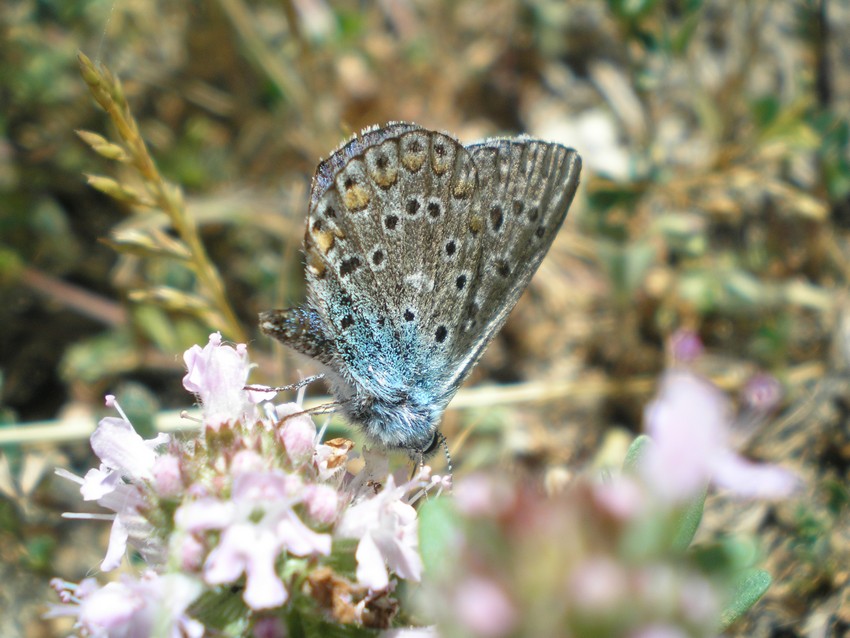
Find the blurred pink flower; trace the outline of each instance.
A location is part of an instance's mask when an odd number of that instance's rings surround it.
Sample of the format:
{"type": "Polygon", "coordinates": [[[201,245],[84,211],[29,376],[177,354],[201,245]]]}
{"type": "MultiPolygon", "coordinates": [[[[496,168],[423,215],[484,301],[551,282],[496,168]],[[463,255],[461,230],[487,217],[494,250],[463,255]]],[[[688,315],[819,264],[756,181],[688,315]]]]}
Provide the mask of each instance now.
{"type": "Polygon", "coordinates": [[[181,535],[175,535],[172,540],[172,545],[182,571],[195,572],[201,568],[206,555],[206,548],[196,535],[189,533],[181,535]]]}
{"type": "Polygon", "coordinates": [[[662,380],[657,398],[647,407],[645,415],[645,428],[652,441],[641,464],[642,475],[660,496],[671,501],[680,501],[698,495],[710,481],[742,496],[767,497],[787,497],[797,486],[797,478],[791,473],[775,466],[754,463],[741,457],[729,447],[729,424],[731,417],[729,406],[723,395],[711,384],[688,372],[668,372],[662,380]]]}
{"type": "Polygon", "coordinates": [[[379,638],[440,638],[440,635],[435,626],[429,626],[427,627],[414,627],[390,629],[383,631],[379,634],[379,638]]]}
{"type": "Polygon", "coordinates": [[[213,497],[204,497],[183,504],[175,511],[174,520],[178,528],[194,533],[223,528],[234,519],[236,507],[233,502],[220,500],[213,497]]]}
{"type": "Polygon", "coordinates": [[[600,556],[588,558],[574,569],[570,576],[569,583],[571,594],[571,601],[582,614],[613,614],[628,598],[628,573],[625,567],[609,557],[600,556]]]}
{"type": "Polygon", "coordinates": [[[387,566],[402,578],[417,581],[421,580],[422,564],[418,549],[416,509],[401,500],[411,487],[413,482],[396,487],[393,478],[389,476],[383,490],[373,496],[364,498],[347,509],[335,532],[342,538],[359,538],[356,556],[358,565],[356,575],[359,583],[373,590],[385,590],[389,585],[387,566]]]}
{"type": "Polygon", "coordinates": [[[483,638],[496,638],[510,634],[513,630],[519,618],[518,612],[502,588],[490,579],[473,576],[467,578],[458,584],[454,597],[455,612],[459,621],[471,635],[483,638]]]}
{"type": "Polygon", "coordinates": [[[693,362],[700,358],[704,351],[703,345],[697,333],[691,330],[685,329],[679,329],[668,339],[668,347],[669,355],[673,362],[677,364],[688,364],[693,362]]]}
{"type": "Polygon", "coordinates": [[[644,489],[630,476],[621,475],[614,477],[609,481],[594,484],[592,488],[592,494],[596,503],[610,515],[620,520],[625,521],[633,519],[646,510],[647,502],[647,496],[644,489]]]}
{"type": "Polygon", "coordinates": [[[505,481],[496,479],[483,473],[476,473],[465,476],[454,486],[453,495],[459,511],[469,517],[495,517],[513,507],[516,496],[514,487],[505,481]]]}
{"type": "Polygon", "coordinates": [[[244,389],[251,367],[249,363],[245,344],[238,344],[235,348],[222,344],[221,333],[214,333],[210,335],[208,344],[203,348],[195,345],[184,353],[184,361],[188,370],[182,381],[185,388],[199,397],[205,426],[216,429],[227,423],[234,422],[252,423],[257,417],[254,396],[244,389]]]}
{"type": "Polygon", "coordinates": [[[179,574],[158,575],[153,572],[149,572],[137,580],[125,575],[121,580],[98,587],[93,579],[86,579],[78,586],[69,585],[66,595],[60,595],[63,600],[68,600],[68,604],[51,606],[48,617],[73,616],[77,617],[77,625],[90,635],[107,638],[147,638],[153,635],[192,638],[200,638],[205,632],[201,624],[185,615],[186,610],[201,592],[200,582],[187,576],[179,574]]]}
{"type": "Polygon", "coordinates": [[[282,619],[272,616],[258,619],[254,624],[253,629],[252,638],[286,638],[290,635],[285,624],[282,619]]]}
{"type": "Polygon", "coordinates": [[[639,630],[637,632],[630,634],[629,638],[689,638],[690,634],[686,632],[681,628],[669,625],[653,625],[639,630]]]}
{"type": "Polygon", "coordinates": [[[305,487],[304,492],[304,501],[307,507],[308,514],[318,523],[329,524],[335,520],[339,509],[339,494],[337,490],[328,485],[322,484],[312,484],[305,487]]]}
{"type": "Polygon", "coordinates": [[[759,373],[750,378],[742,389],[741,398],[746,407],[759,412],[767,412],[778,406],[782,398],[782,387],[778,380],[774,376],[764,373],[759,373]]]}

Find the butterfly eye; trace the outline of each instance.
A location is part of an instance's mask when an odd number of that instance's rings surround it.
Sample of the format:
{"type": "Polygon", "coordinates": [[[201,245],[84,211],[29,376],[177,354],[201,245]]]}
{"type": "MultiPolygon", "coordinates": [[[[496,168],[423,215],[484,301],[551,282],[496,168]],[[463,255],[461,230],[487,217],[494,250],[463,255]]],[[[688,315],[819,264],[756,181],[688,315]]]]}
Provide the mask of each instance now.
{"type": "Polygon", "coordinates": [[[427,457],[434,453],[441,442],[442,437],[439,431],[435,430],[429,443],[421,452],[422,457],[427,457]]]}

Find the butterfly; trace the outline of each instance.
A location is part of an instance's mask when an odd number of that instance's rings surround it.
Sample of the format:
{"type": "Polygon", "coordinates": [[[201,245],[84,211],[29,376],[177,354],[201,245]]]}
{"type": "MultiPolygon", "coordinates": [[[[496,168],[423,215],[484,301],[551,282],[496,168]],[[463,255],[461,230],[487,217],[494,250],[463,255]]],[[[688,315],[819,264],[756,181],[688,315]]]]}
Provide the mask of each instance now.
{"type": "Polygon", "coordinates": [[[454,137],[410,123],[396,122],[368,129],[350,139],[319,164],[313,180],[304,242],[307,301],[300,307],[260,313],[260,329],[296,351],[320,363],[341,411],[373,441],[386,448],[402,449],[420,459],[432,453],[443,438],[438,428],[445,408],[503,324],[547,252],[563,222],[578,186],[581,160],[575,149],[526,137],[493,138],[464,146],[454,137]]]}

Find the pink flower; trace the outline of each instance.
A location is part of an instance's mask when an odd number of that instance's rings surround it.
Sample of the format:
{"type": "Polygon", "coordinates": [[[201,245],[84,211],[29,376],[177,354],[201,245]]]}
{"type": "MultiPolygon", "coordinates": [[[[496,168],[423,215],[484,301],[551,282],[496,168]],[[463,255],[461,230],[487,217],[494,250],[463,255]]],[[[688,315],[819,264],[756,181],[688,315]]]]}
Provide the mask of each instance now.
{"type": "Polygon", "coordinates": [[[221,530],[221,536],[215,548],[211,551],[204,564],[204,578],[208,584],[221,584],[235,581],[244,573],[246,577],[246,588],[242,596],[248,606],[256,610],[281,606],[288,598],[288,593],[276,571],[277,558],[283,551],[298,556],[317,554],[329,555],[331,548],[331,536],[313,531],[302,522],[292,508],[303,496],[303,485],[301,479],[278,470],[247,472],[235,476],[231,492],[231,500],[225,501],[208,497],[182,506],[175,512],[175,522],[179,528],[189,533],[197,533],[212,530],[221,530]]]}
{"type": "MultiPolygon", "coordinates": [[[[129,542],[154,564],[163,560],[165,549],[152,533],[151,524],[139,513],[148,503],[148,498],[143,488],[144,484],[153,482],[159,456],[155,450],[169,442],[168,434],[160,434],[152,440],[143,440],[125,418],[105,417],[91,436],[91,446],[102,462],[99,469],[90,469],[83,479],[63,470],[57,470],[57,474],[80,484],[80,490],[84,500],[96,500],[99,505],[115,512],[106,556],[100,566],[102,570],[109,571],[117,567],[122,560],[129,542]]],[[[112,396],[107,402],[123,414],[112,396]]],[[[77,515],[81,519],[87,515],[77,515]]]]}
{"type": "Polygon", "coordinates": [[[152,635],[195,638],[200,638],[205,631],[201,624],[185,615],[186,610],[201,592],[200,582],[178,573],[161,576],[149,571],[144,577],[138,580],[125,576],[119,581],[110,583],[99,589],[92,579],[84,580],[79,586],[67,585],[67,594],[60,597],[69,604],[52,606],[47,617],[76,616],[78,625],[89,635],[107,638],[146,638],[152,635]]]}
{"type": "Polygon", "coordinates": [[[224,501],[211,497],[206,497],[185,503],[178,508],[174,516],[174,521],[178,528],[194,533],[223,528],[229,524],[234,519],[236,512],[236,505],[230,501],[224,501]]]}
{"type": "Polygon", "coordinates": [[[383,490],[370,498],[366,498],[348,508],[336,531],[340,537],[361,539],[355,552],[358,565],[356,574],[358,582],[374,590],[385,590],[389,585],[387,566],[400,577],[408,580],[419,581],[422,573],[422,563],[418,550],[417,521],[415,509],[401,499],[410,488],[411,483],[396,488],[390,475],[383,490]]]}
{"type": "Polygon", "coordinates": [[[317,432],[315,424],[310,416],[303,413],[303,408],[295,403],[290,403],[277,406],[275,410],[276,415],[281,421],[278,435],[283,443],[289,457],[292,462],[297,465],[311,460],[316,450],[316,438],[317,432]]]}
{"type": "Polygon", "coordinates": [[[315,532],[303,523],[292,509],[283,512],[278,521],[275,530],[283,548],[288,552],[296,556],[305,556],[317,554],[329,555],[332,547],[332,540],[330,535],[315,532]]]}
{"type": "Polygon", "coordinates": [[[268,469],[268,460],[263,458],[260,454],[252,450],[241,450],[234,455],[230,465],[230,470],[233,476],[246,473],[262,471],[268,469]]]}
{"type": "Polygon", "coordinates": [[[192,572],[199,570],[203,563],[206,553],[206,546],[193,534],[186,534],[173,536],[172,545],[175,548],[180,567],[183,571],[192,572]]]}
{"type": "Polygon", "coordinates": [[[272,530],[248,523],[236,523],[224,530],[218,545],[210,554],[206,562],[204,572],[205,580],[210,584],[221,584],[233,582],[239,578],[244,571],[246,575],[246,587],[242,597],[251,609],[262,609],[280,606],[287,600],[288,594],[275,569],[276,558],[282,546],[272,530]]]}
{"type": "Polygon", "coordinates": [[[510,634],[518,621],[517,611],[502,588],[489,579],[473,576],[460,583],[455,593],[454,606],[458,619],[471,635],[487,638],[496,638],[510,634]]]}
{"type": "Polygon", "coordinates": [[[177,455],[169,454],[165,454],[160,456],[156,459],[152,468],[153,478],[157,493],[165,497],[175,497],[183,490],[183,486],[181,478],[180,461],[177,455]]]}
{"type": "MultiPolygon", "coordinates": [[[[155,450],[168,443],[170,437],[162,432],[153,439],[144,441],[127,420],[122,418],[106,417],[100,421],[97,428],[90,438],[91,448],[102,461],[101,470],[106,468],[111,472],[117,473],[119,478],[128,478],[134,480],[149,480],[153,478],[152,470],[158,455],[155,450]]],[[[98,483],[109,482],[107,477],[98,475],[98,483]]],[[[97,487],[88,483],[83,489],[92,489],[96,491],[97,487]]],[[[106,491],[112,491],[109,486],[106,491]]]]}
{"type": "Polygon", "coordinates": [[[325,484],[313,484],[305,487],[304,494],[304,501],[307,507],[307,510],[312,519],[319,523],[326,524],[332,523],[336,518],[339,507],[339,494],[337,490],[325,484]]]}
{"type": "Polygon", "coordinates": [[[195,345],[184,353],[184,361],[188,370],[183,379],[183,387],[199,396],[205,425],[216,430],[226,423],[236,422],[251,423],[256,420],[256,407],[251,395],[244,389],[250,369],[245,344],[240,344],[235,348],[222,344],[221,333],[210,334],[209,343],[203,349],[195,345]]]}
{"type": "Polygon", "coordinates": [[[797,485],[797,478],[789,472],[770,465],[753,463],[739,456],[729,446],[729,406],[721,393],[707,382],[688,372],[670,372],[663,378],[657,398],[648,406],[645,415],[646,431],[653,440],[641,465],[642,475],[658,494],[672,501],[678,501],[695,496],[711,481],[742,496],[781,497],[789,495],[797,485]]]}

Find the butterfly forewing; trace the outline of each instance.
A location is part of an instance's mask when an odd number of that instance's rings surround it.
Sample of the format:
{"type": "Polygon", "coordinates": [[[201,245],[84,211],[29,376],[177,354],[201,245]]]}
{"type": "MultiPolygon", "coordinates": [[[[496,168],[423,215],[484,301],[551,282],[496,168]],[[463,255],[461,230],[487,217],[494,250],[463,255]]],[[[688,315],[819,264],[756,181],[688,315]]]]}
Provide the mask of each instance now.
{"type": "Polygon", "coordinates": [[[326,318],[331,333],[338,336],[345,374],[366,386],[375,385],[396,388],[434,377],[434,370],[444,369],[457,335],[457,309],[467,294],[465,282],[473,278],[472,264],[478,263],[480,246],[470,229],[473,207],[478,207],[475,167],[471,155],[456,140],[443,134],[400,125],[387,134],[372,139],[359,154],[348,156],[352,144],[342,147],[348,161],[337,164],[332,179],[321,166],[314,188],[305,241],[310,302],[326,318]]]}

